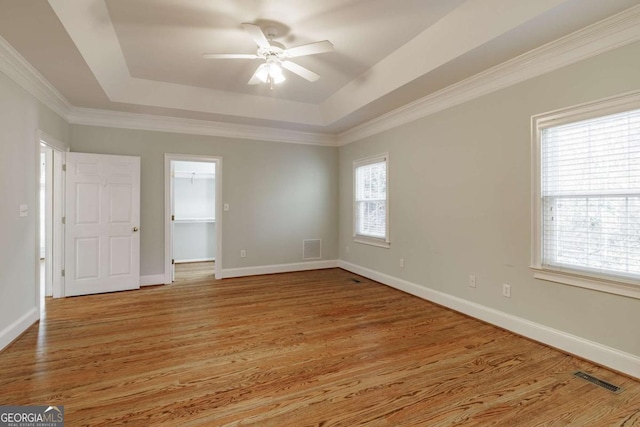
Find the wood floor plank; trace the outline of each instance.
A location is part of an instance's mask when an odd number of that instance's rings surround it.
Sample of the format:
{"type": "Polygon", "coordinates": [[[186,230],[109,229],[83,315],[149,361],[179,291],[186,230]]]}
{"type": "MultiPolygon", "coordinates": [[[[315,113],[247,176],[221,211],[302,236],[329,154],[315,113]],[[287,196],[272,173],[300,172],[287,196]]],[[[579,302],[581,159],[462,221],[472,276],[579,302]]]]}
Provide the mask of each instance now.
{"type": "Polygon", "coordinates": [[[232,279],[214,280],[212,263],[178,265],[174,285],[150,287],[135,291],[47,300],[44,318],[0,354],[0,404],[41,404],[64,405],[67,425],[111,426],[115,425],[220,426],[251,425],[280,426],[640,426],[640,383],[597,366],[369,280],[336,269],[232,279]],[[616,395],[571,375],[581,369],[626,389],[616,395]]]}

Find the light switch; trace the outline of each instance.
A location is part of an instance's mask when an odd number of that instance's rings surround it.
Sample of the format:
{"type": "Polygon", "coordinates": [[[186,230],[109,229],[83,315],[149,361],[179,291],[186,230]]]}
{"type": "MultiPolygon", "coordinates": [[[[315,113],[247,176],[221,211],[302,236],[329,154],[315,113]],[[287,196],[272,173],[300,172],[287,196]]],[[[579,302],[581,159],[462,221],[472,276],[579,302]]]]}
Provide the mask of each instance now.
{"type": "Polygon", "coordinates": [[[228,203],[224,203],[223,208],[224,211],[229,211],[229,205],[228,203]]]}
{"type": "Polygon", "coordinates": [[[28,205],[24,204],[21,204],[19,207],[19,213],[20,217],[24,217],[28,216],[28,205]]]}

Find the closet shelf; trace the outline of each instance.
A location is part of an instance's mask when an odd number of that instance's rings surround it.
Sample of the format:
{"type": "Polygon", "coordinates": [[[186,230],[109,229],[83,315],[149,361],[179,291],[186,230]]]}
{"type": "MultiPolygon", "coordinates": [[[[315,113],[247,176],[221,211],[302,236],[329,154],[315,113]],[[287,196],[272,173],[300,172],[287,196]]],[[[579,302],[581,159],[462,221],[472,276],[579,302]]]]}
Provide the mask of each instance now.
{"type": "Polygon", "coordinates": [[[201,179],[215,179],[215,173],[199,172],[187,172],[181,171],[179,172],[174,172],[173,175],[174,178],[201,179]]]}
{"type": "Polygon", "coordinates": [[[176,223],[215,223],[215,218],[177,218],[173,221],[176,223]]]}

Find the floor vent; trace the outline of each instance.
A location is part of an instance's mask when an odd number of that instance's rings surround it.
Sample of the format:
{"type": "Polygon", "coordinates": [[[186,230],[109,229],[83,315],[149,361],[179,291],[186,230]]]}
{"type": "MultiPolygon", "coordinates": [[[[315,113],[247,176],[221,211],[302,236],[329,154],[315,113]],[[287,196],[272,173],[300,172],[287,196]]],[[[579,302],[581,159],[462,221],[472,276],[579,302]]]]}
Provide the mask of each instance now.
{"type": "Polygon", "coordinates": [[[614,393],[619,393],[623,391],[622,387],[617,386],[597,378],[582,371],[578,371],[574,373],[575,377],[581,378],[591,383],[608,390],[614,393]]]}
{"type": "Polygon", "coordinates": [[[360,280],[356,278],[351,278],[351,281],[355,283],[361,283],[361,280],[360,280]]]}
{"type": "Polygon", "coordinates": [[[306,260],[317,259],[321,259],[321,239],[309,239],[307,240],[303,240],[303,259],[306,260]]]}

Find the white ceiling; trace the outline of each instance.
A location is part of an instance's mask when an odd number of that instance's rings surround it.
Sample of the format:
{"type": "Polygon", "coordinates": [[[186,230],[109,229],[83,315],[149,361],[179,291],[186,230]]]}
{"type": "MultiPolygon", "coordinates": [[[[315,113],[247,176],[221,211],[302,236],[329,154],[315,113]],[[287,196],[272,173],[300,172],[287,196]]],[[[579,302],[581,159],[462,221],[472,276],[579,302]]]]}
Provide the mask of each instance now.
{"type": "Polygon", "coordinates": [[[636,0],[375,0],[0,0],[0,35],[50,82],[73,106],[326,133],[339,133],[428,95],[609,16],[639,4],[636,0]],[[203,60],[202,53],[255,53],[256,45],[242,27],[243,21],[278,28],[278,41],[290,47],[326,39],[334,43],[335,51],[294,60],[322,76],[314,84],[288,72],[287,81],[271,90],[267,85],[251,86],[246,84],[261,60],[203,60]]]}

